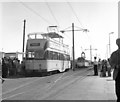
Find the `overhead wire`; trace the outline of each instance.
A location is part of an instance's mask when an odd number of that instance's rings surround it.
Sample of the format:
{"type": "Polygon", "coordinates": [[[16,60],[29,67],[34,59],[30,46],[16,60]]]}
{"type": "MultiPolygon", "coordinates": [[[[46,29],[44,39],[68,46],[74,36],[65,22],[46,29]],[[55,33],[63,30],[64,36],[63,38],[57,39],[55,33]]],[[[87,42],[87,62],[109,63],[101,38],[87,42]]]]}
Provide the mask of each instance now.
{"type": "Polygon", "coordinates": [[[49,24],[53,24],[52,23],[43,17],[33,9],[24,3],[20,0],[19,0],[22,5],[26,8],[32,12],[36,15],[38,16],[44,21],[49,24]]]}
{"type": "MultiPolygon", "coordinates": [[[[24,3],[20,0],[19,0],[22,5],[26,8],[32,12],[36,15],[40,17],[43,21],[47,22],[47,23],[52,25],[52,23],[43,17],[33,9],[26,4],[24,3]]],[[[59,26],[60,27],[59,23],[58,22],[51,9],[48,3],[46,3],[52,15],[56,22],[59,26]]],[[[67,35],[64,33],[65,36],[70,40],[72,39],[67,35]]],[[[65,30],[71,28],[69,27],[68,27],[63,30],[65,30]]]]}
{"type": "Polygon", "coordinates": [[[70,2],[67,1],[67,3],[71,9],[76,18],[82,27],[83,27],[83,26],[77,15],[72,6],[70,3],[70,2]]]}
{"type": "Polygon", "coordinates": [[[52,11],[52,10],[48,2],[46,2],[46,4],[51,14],[56,22],[58,26],[60,26],[59,23],[56,18],[53,12],[52,11]]]}
{"type": "MultiPolygon", "coordinates": [[[[20,0],[19,0],[20,2],[18,3],[20,3],[26,8],[33,13],[39,17],[44,21],[49,24],[54,25],[52,23],[43,17],[33,9],[26,4],[24,3],[20,0]]],[[[59,26],[60,27],[59,23],[58,22],[51,9],[49,5],[47,4],[49,3],[46,3],[52,15],[56,22],[59,26]]],[[[67,38],[69,42],[71,42],[71,38],[67,35],[66,34],[65,32],[64,34],[67,38]]],[[[63,30],[65,30],[71,27],[68,27],[63,30]]]]}
{"type": "MultiPolygon", "coordinates": [[[[76,28],[83,29],[84,28],[76,13],[73,8],[71,4],[69,4],[71,3],[66,0],[67,2],[67,3],[71,9],[76,18],[82,27],[83,28],[75,26],[78,27],[76,28]]],[[[90,38],[87,33],[85,33],[87,36],[88,41],[89,39],[89,43],[92,43],[90,38]]]]}
{"type": "MultiPolygon", "coordinates": [[[[86,37],[89,41],[90,44],[92,44],[92,43],[91,39],[87,33],[88,32],[85,32],[86,36],[86,37]]],[[[75,27],[79,29],[83,29],[83,28],[76,26],[75,27]]],[[[88,31],[89,33],[89,30],[88,31]]]]}
{"type": "MultiPolygon", "coordinates": [[[[50,12],[57,24],[59,28],[61,28],[58,21],[57,20],[50,6],[48,2],[46,2],[46,4],[50,12]]],[[[70,40],[71,40],[69,36],[68,36],[64,33],[65,36],[70,40]]],[[[71,27],[68,27],[63,30],[65,30],[71,27]]]]}

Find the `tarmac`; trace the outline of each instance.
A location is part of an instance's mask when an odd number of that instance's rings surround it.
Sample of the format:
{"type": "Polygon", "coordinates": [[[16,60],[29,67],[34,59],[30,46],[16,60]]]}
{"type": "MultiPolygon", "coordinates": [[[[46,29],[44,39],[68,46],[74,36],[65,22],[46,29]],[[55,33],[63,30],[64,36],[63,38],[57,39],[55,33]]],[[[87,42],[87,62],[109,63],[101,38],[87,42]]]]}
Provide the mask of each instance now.
{"type": "MultiPolygon", "coordinates": [[[[95,101],[99,100],[104,100],[106,102],[106,101],[109,102],[116,102],[115,86],[115,82],[112,78],[112,76],[110,77],[100,77],[100,71],[98,76],[94,76],[90,74],[83,80],[81,80],[83,81],[79,80],[75,83],[66,88],[64,91],[62,91],[53,98],[51,99],[56,100],[97,100],[95,101]]],[[[100,102],[102,101],[98,101],[100,102]]]]}

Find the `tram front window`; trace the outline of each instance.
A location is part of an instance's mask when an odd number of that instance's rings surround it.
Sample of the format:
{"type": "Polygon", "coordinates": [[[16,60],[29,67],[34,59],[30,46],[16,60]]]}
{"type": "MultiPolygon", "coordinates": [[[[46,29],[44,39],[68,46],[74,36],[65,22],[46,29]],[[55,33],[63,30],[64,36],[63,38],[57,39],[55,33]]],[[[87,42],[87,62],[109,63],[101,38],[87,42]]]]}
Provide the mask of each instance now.
{"type": "Polygon", "coordinates": [[[27,54],[27,58],[35,58],[35,53],[33,52],[28,52],[27,54]]]}

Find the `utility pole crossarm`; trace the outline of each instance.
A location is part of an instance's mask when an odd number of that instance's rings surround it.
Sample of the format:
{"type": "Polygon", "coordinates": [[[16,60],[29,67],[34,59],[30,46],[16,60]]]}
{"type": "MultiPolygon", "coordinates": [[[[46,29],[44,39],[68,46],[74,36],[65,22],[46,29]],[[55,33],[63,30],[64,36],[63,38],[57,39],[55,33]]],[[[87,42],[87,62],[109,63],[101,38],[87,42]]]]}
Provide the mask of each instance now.
{"type": "Polygon", "coordinates": [[[84,49],[86,50],[90,50],[90,59],[92,62],[92,50],[98,50],[96,49],[92,49],[92,46],[90,44],[90,49],[84,49]]]}
{"type": "MultiPolygon", "coordinates": [[[[73,31],[78,31],[89,32],[89,30],[87,29],[78,29],[73,31]]],[[[64,33],[65,32],[69,32],[74,30],[61,30],[60,32],[64,33]]]]}

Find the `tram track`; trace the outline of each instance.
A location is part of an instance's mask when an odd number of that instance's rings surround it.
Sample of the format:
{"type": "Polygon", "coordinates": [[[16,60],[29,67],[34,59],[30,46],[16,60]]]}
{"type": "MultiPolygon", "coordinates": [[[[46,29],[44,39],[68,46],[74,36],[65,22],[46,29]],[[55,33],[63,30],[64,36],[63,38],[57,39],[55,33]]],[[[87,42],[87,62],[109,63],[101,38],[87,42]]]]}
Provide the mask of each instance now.
{"type": "MultiPolygon", "coordinates": [[[[55,97],[57,94],[61,93],[64,89],[69,88],[73,84],[76,83],[79,80],[82,81],[83,79],[87,78],[87,75],[92,72],[91,71],[84,71],[88,73],[83,73],[81,76],[73,77],[72,81],[70,78],[69,81],[65,83],[63,86],[58,86],[58,84],[60,84],[60,83],[64,83],[64,82],[57,83],[56,85],[54,85],[54,87],[53,86],[51,88],[49,88],[49,90],[47,91],[47,95],[44,96],[40,98],[40,100],[49,100],[50,99],[51,100],[51,99],[54,96],[55,97]],[[49,91],[50,93],[48,93],[49,91]],[[56,86],[56,87],[55,86],[56,86]]],[[[65,81],[64,79],[63,81],[65,81]]],[[[78,73],[79,74],[79,73],[78,73]]],[[[62,81],[62,80],[61,80],[62,81]]],[[[39,99],[39,98],[38,99],[39,99]]]]}
{"type": "MultiPolygon", "coordinates": [[[[69,80],[73,77],[74,80],[75,76],[77,81],[77,77],[76,76],[86,72],[86,71],[90,69],[87,69],[87,70],[75,72],[72,75],[71,72],[58,74],[57,75],[49,76],[38,79],[35,80],[28,83],[24,84],[9,91],[5,92],[2,94],[3,98],[3,100],[12,99],[21,99],[21,97],[25,95],[25,96],[30,95],[31,97],[32,93],[33,95],[37,95],[35,97],[36,100],[37,96],[41,96],[40,95],[42,96],[41,99],[43,98],[44,99],[46,95],[45,94],[48,93],[49,93],[48,90],[52,92],[51,90],[55,88],[53,87],[57,87],[55,86],[57,85],[61,82],[64,82],[65,80],[69,80]],[[31,92],[31,95],[30,94],[31,92]]],[[[71,81],[68,85],[72,83],[71,81]]],[[[33,99],[32,97],[28,98],[28,99],[32,98],[33,99]]],[[[82,78],[83,78],[82,74],[81,77],[82,78]]],[[[79,76],[78,80],[80,78],[79,76]]],[[[49,94],[47,95],[48,97],[49,95],[49,94]]],[[[22,99],[24,99],[23,97],[22,99]]]]}

